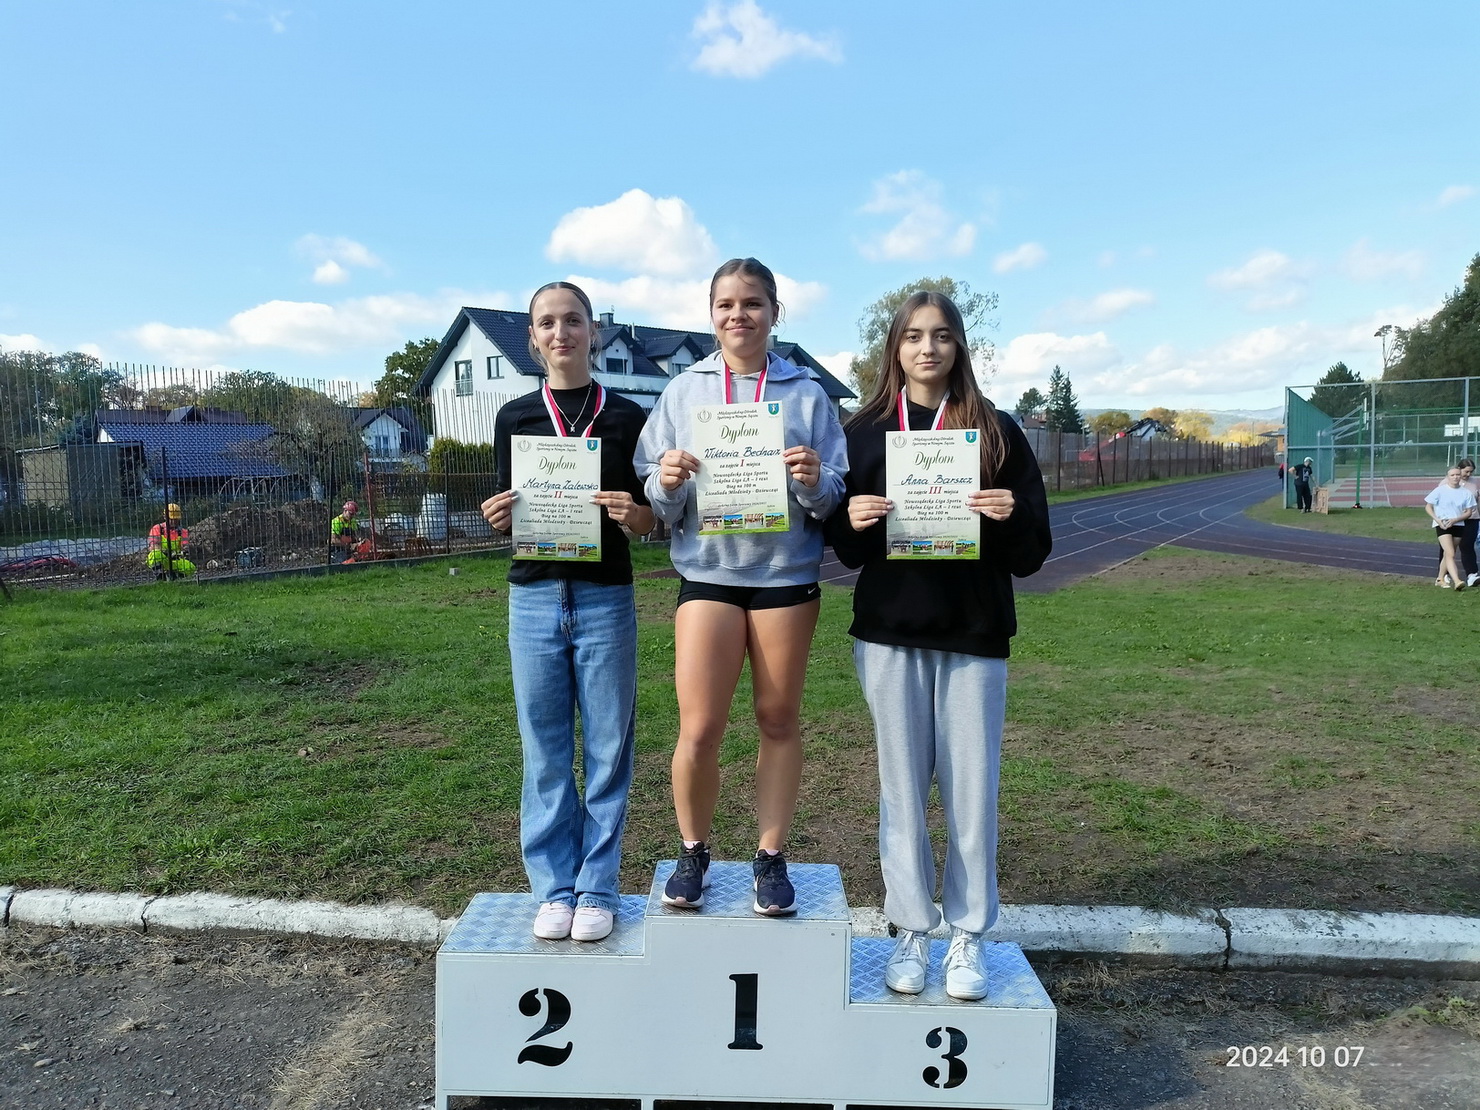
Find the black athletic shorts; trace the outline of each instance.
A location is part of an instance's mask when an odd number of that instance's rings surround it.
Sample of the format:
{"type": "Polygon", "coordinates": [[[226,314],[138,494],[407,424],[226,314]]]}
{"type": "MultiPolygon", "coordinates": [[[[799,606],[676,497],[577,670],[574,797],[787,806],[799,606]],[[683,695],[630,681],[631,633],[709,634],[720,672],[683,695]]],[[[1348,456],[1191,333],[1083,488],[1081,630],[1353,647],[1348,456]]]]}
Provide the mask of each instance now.
{"type": "Polygon", "coordinates": [[[735,606],[748,611],[791,607],[819,599],[821,595],[818,583],[770,587],[741,587],[694,581],[682,577],[677,606],[692,600],[707,600],[735,606]]]}

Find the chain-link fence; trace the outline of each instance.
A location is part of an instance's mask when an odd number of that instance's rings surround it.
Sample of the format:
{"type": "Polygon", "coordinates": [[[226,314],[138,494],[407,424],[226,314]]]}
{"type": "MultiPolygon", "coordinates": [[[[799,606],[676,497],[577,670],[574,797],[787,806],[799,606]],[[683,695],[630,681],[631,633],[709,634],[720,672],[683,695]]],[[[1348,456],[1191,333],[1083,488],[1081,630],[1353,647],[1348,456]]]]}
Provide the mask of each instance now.
{"type": "MultiPolygon", "coordinates": [[[[0,582],[43,584],[105,584],[167,579],[199,580],[267,571],[508,546],[483,520],[478,506],[494,492],[493,419],[502,395],[475,410],[433,397],[420,407],[384,406],[331,383],[289,380],[258,372],[208,372],[128,365],[103,366],[87,356],[0,352],[0,582]],[[460,414],[432,446],[432,412],[460,414]]],[[[1273,465],[1272,448],[1126,437],[1108,439],[1036,431],[1028,431],[1050,490],[1070,490],[1273,465]]]]}
{"type": "Polygon", "coordinates": [[[11,583],[122,583],[156,578],[201,579],[269,570],[501,546],[477,508],[494,491],[492,470],[439,469],[429,447],[429,411],[403,406],[382,407],[332,383],[287,380],[256,372],[217,373],[125,365],[103,366],[81,357],[0,353],[0,578],[11,583]]]}
{"type": "MultiPolygon", "coordinates": [[[[1480,377],[1383,381],[1287,388],[1285,395],[1289,461],[1313,460],[1317,484],[1326,488],[1331,506],[1421,505],[1423,495],[1440,482],[1447,468],[1463,458],[1480,456],[1480,377]]],[[[1293,488],[1287,490],[1287,505],[1295,504],[1293,488]]]]}

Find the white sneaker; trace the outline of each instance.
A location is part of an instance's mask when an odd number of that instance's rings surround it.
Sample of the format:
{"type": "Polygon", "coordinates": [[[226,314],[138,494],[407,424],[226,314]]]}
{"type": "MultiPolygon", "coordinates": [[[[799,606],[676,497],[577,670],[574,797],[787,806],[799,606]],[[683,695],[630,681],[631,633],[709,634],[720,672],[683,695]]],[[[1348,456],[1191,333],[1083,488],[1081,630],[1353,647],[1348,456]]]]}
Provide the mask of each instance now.
{"type": "Polygon", "coordinates": [[[925,934],[902,929],[899,934],[895,948],[885,967],[884,978],[886,987],[892,991],[904,994],[919,994],[925,986],[929,955],[929,941],[925,934]]]}
{"type": "Polygon", "coordinates": [[[954,931],[945,961],[946,993],[951,997],[964,1000],[980,1000],[988,994],[987,976],[981,962],[981,935],[958,930],[954,931]]]}
{"type": "Polygon", "coordinates": [[[1467,587],[1474,587],[1480,584],[1480,573],[1468,575],[1466,582],[1467,587]]]}
{"type": "Polygon", "coordinates": [[[596,906],[578,906],[575,911],[573,922],[569,929],[570,938],[576,941],[592,942],[604,939],[611,934],[614,926],[614,916],[612,912],[596,906]]]}
{"type": "Polygon", "coordinates": [[[572,927],[573,913],[572,907],[562,902],[548,902],[541,905],[534,922],[533,933],[536,938],[555,940],[564,939],[570,936],[572,927]]]}

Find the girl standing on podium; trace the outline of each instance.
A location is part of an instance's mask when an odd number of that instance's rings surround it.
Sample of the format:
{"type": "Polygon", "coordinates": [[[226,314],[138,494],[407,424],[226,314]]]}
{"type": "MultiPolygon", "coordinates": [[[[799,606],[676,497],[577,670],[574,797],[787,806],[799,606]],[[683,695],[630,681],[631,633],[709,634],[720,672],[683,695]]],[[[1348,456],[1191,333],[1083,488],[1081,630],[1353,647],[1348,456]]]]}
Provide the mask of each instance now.
{"type": "Polygon", "coordinates": [[[675,622],[675,681],[679,712],[679,733],[672,762],[672,789],[683,850],[661,896],[668,905],[691,908],[702,905],[710,861],[709,840],[719,789],[719,752],[742,665],[749,656],[760,745],[756,768],[758,847],[753,862],[754,911],[768,916],[793,913],[797,902],[783,853],[797,801],[803,761],[799,717],[807,659],[820,607],[819,568],[823,549],[822,523],[841,502],[846,459],[842,431],[826,393],[805,371],[769,352],[769,335],[782,314],[773,273],[754,258],[729,260],[716,271],[710,287],[710,310],[719,348],[667,385],[641,437],[636,463],[656,515],[673,527],[671,558],[682,579],[675,622]],[[790,524],[785,533],[704,536],[691,480],[702,465],[687,449],[697,407],[764,401],[782,403],[790,524]]]}
{"type": "Polygon", "coordinates": [[[506,404],[498,412],[495,427],[496,495],[482,504],[483,515],[496,530],[509,533],[516,492],[510,489],[512,435],[600,437],[600,491],[592,498],[601,508],[601,561],[593,563],[510,560],[509,648],[524,767],[520,817],[522,855],[533,894],[541,903],[532,929],[537,938],[597,941],[610,934],[619,905],[618,876],[622,836],[633,769],[637,631],[631,559],[622,526],[641,536],[651,531],[654,519],[631,461],[646,416],[636,403],[606,391],[590,374],[597,338],[589,298],[573,284],[555,281],[536,291],[530,303],[529,350],[547,375],[541,389],[506,404]],[[583,797],[574,777],[576,711],[582,723],[583,797]]]}
{"type": "Polygon", "coordinates": [[[980,942],[999,914],[996,872],[998,781],[1009,641],[1017,630],[1011,579],[1039,570],[1052,547],[1045,491],[1037,461],[1021,429],[979,392],[961,314],[951,300],[935,292],[916,292],[903,303],[888,330],[874,393],[848,423],[847,507],[829,522],[829,537],[841,562],[862,569],[854,593],[854,663],[875,725],[880,777],[880,859],[886,891],[885,914],[900,932],[884,976],[890,990],[911,994],[924,990],[929,960],[928,933],[942,922],[935,902],[936,868],[925,813],[933,779],[938,784],[948,829],[941,903],[953,934],[945,960],[945,988],[953,998],[980,999],[988,992],[980,942]],[[980,445],[980,488],[966,495],[967,507],[980,515],[978,558],[941,561],[888,558],[884,520],[894,506],[886,496],[886,439],[902,430],[976,429],[980,445]]]}

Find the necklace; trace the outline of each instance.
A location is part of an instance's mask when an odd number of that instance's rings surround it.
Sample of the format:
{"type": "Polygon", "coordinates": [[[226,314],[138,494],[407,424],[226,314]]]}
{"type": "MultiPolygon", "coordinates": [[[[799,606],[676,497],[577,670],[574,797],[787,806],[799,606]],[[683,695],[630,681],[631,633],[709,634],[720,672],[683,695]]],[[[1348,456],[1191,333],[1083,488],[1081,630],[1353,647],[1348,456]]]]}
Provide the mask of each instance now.
{"type": "MultiPolygon", "coordinates": [[[[575,429],[584,414],[593,394],[595,386],[595,379],[590,379],[585,396],[580,407],[574,417],[567,417],[564,411],[556,401],[556,407],[566,422],[566,427],[575,429]]],[[[553,401],[553,391],[551,397],[553,401]]]]}

